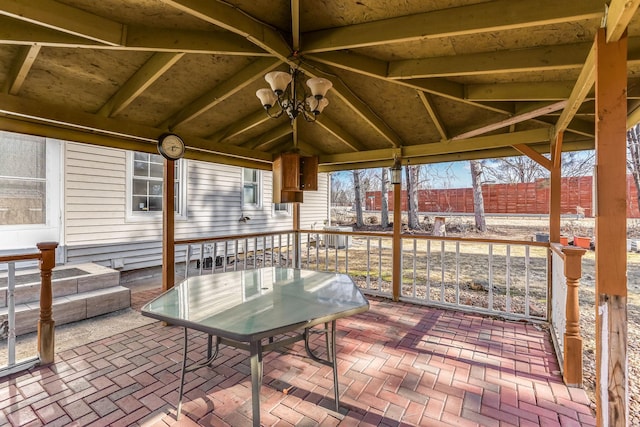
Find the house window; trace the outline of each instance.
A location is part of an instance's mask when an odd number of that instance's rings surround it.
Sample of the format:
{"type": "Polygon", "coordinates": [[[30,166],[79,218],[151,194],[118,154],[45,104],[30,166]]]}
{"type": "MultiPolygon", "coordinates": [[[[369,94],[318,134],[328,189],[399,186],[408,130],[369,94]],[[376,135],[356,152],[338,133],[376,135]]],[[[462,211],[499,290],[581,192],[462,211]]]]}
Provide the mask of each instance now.
{"type": "Polygon", "coordinates": [[[290,210],[290,206],[292,206],[288,203],[274,203],[274,213],[278,215],[290,215],[291,211],[290,210]]]}
{"type": "Polygon", "coordinates": [[[46,147],[44,138],[16,134],[2,133],[0,137],[0,150],[3,154],[0,163],[0,225],[46,224],[46,147]]]}
{"type": "MultiPolygon", "coordinates": [[[[135,152],[131,157],[130,201],[131,205],[130,212],[134,215],[139,215],[147,213],[157,213],[162,212],[163,188],[164,159],[161,155],[155,154],[135,152]]],[[[183,159],[175,162],[174,199],[174,209],[177,214],[182,214],[184,211],[184,181],[183,172],[184,166],[183,159]]]]}
{"type": "Polygon", "coordinates": [[[261,198],[260,197],[260,171],[255,169],[243,169],[243,206],[259,207],[261,198]]]}

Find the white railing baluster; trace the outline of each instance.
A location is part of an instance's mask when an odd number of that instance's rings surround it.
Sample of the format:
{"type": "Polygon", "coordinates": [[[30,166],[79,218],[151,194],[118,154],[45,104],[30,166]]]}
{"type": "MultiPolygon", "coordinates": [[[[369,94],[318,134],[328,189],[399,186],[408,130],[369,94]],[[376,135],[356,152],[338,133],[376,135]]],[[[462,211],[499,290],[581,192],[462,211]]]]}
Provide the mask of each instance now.
{"type": "Polygon", "coordinates": [[[378,253],[379,257],[378,268],[379,266],[378,273],[378,289],[376,290],[381,291],[382,289],[382,239],[378,237],[378,253]]]}
{"type": "Polygon", "coordinates": [[[440,297],[440,301],[442,304],[445,300],[444,295],[445,297],[445,242],[443,239],[441,242],[441,284],[440,288],[441,288],[440,297]]]}
{"type": "Polygon", "coordinates": [[[456,286],[455,291],[456,301],[456,305],[460,305],[460,282],[459,278],[460,272],[460,242],[456,240],[456,257],[455,255],[456,263],[456,286]]]}
{"type": "Polygon", "coordinates": [[[505,296],[505,309],[507,313],[511,313],[511,298],[510,285],[511,277],[510,279],[511,261],[511,245],[508,244],[506,248],[506,266],[505,279],[506,283],[505,296]]]}
{"type": "Polygon", "coordinates": [[[15,307],[15,262],[8,262],[8,287],[7,292],[8,314],[8,366],[13,366],[16,362],[16,330],[15,307]]]}
{"type": "Polygon", "coordinates": [[[371,279],[370,270],[370,262],[371,258],[370,253],[370,237],[367,237],[366,241],[367,243],[366,248],[367,246],[366,255],[366,265],[367,269],[366,280],[366,289],[370,289],[371,284],[370,279],[371,279]]]}
{"type": "MultiPolygon", "coordinates": [[[[530,293],[530,247],[526,245],[525,252],[525,317],[529,319],[530,313],[530,297],[529,299],[530,293]]],[[[548,312],[547,315],[548,317],[548,312]]]]}
{"type": "Polygon", "coordinates": [[[412,294],[413,298],[416,298],[416,286],[417,288],[416,280],[417,276],[416,274],[417,252],[417,240],[413,239],[413,251],[412,255],[413,259],[412,265],[413,263],[413,279],[412,294]]]}
{"type": "Polygon", "coordinates": [[[489,271],[488,276],[488,309],[493,312],[493,245],[491,242],[489,245],[489,257],[488,261],[489,263],[488,267],[489,271]]]}
{"type": "Polygon", "coordinates": [[[426,300],[429,301],[431,300],[430,292],[430,288],[431,266],[431,240],[427,240],[426,261],[426,273],[427,277],[426,282],[426,300]]]}

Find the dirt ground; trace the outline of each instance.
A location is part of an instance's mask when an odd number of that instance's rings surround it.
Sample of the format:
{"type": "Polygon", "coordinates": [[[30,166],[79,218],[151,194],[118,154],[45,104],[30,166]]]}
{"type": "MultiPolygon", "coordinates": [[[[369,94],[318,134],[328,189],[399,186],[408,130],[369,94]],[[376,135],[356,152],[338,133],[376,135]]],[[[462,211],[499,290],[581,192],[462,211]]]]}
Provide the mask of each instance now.
{"type": "MultiPolygon", "coordinates": [[[[628,313],[628,355],[630,410],[630,425],[640,425],[640,253],[629,251],[627,255],[628,313]]],[[[448,237],[482,238],[534,241],[537,233],[548,233],[548,217],[532,217],[504,216],[487,218],[487,232],[479,233],[474,230],[474,219],[470,216],[447,216],[446,221],[446,231],[448,237]]],[[[592,248],[584,255],[582,264],[583,270],[579,291],[581,332],[583,339],[584,387],[595,403],[595,316],[596,312],[595,275],[595,252],[592,248]]],[[[561,222],[561,234],[568,237],[570,244],[574,236],[585,236],[593,238],[595,221],[593,218],[563,218],[561,222]]],[[[384,229],[380,226],[379,217],[375,215],[365,215],[365,226],[361,228],[355,227],[355,219],[350,212],[342,210],[335,215],[333,224],[354,226],[354,231],[391,231],[391,227],[384,229]]],[[[434,217],[420,216],[422,230],[410,231],[403,225],[403,232],[414,234],[431,234],[434,217]]],[[[627,225],[627,239],[640,239],[640,220],[630,218],[627,225]]],[[[405,217],[402,224],[407,222],[405,217]]]]}

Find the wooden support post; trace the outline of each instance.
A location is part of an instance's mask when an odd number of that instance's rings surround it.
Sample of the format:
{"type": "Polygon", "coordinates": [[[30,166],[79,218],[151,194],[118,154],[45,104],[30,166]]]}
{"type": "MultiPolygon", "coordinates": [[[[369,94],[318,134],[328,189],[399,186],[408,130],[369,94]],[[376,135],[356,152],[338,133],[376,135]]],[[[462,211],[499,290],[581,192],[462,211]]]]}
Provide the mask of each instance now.
{"type": "Polygon", "coordinates": [[[401,247],[402,243],[401,238],[402,216],[401,207],[401,183],[393,184],[393,226],[392,275],[392,292],[394,301],[399,301],[401,283],[402,251],[401,247]]]}
{"type": "Polygon", "coordinates": [[[52,316],[52,270],[55,266],[55,250],[59,244],[55,242],[45,242],[36,244],[41,253],[39,265],[41,276],[40,299],[40,315],[37,327],[37,349],[41,365],[54,363],[55,347],[55,334],[54,332],[55,322],[52,316]]]}
{"type": "MultiPolygon", "coordinates": [[[[165,159],[164,164],[163,206],[163,235],[162,242],[163,246],[162,259],[162,290],[165,291],[172,288],[175,282],[175,230],[174,215],[175,205],[174,201],[175,189],[175,161],[171,160],[165,159]]],[[[189,265],[185,262],[185,269],[189,265]]]]}
{"type": "Polygon", "coordinates": [[[583,341],[580,331],[580,323],[579,300],[578,289],[581,276],[581,268],[582,256],[586,253],[586,249],[574,248],[563,248],[562,252],[565,254],[564,271],[567,288],[565,313],[566,315],[566,321],[564,339],[564,362],[563,371],[564,377],[563,379],[566,385],[581,387],[583,382],[583,341]]]}
{"type": "Polygon", "coordinates": [[[627,311],[627,296],[626,211],[626,126],[627,98],[626,94],[627,74],[627,34],[616,42],[605,43],[605,30],[601,28],[596,37],[596,70],[595,74],[596,112],[596,182],[595,205],[596,211],[595,226],[596,248],[596,388],[597,426],[625,426],[628,422],[627,311]]]}
{"type": "MultiPolygon", "coordinates": [[[[550,242],[560,243],[561,195],[561,160],[554,157],[561,155],[555,151],[551,153],[554,158],[552,158],[550,173],[550,203],[549,210],[550,214],[549,219],[549,226],[550,242]]],[[[562,145],[562,139],[563,133],[559,133],[555,145],[556,147],[562,145]]]]}

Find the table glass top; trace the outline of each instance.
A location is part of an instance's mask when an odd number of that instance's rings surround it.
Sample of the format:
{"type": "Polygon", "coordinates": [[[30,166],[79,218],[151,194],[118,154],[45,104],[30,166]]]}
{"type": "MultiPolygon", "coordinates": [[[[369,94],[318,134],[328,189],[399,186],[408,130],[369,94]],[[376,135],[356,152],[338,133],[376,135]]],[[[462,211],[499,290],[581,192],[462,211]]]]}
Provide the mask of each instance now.
{"type": "Polygon", "coordinates": [[[301,327],[306,323],[330,320],[368,310],[369,303],[348,275],[287,268],[268,267],[260,269],[220,273],[189,278],[145,305],[142,310],[143,315],[235,339],[250,340],[265,333],[294,325],[301,327]]]}

